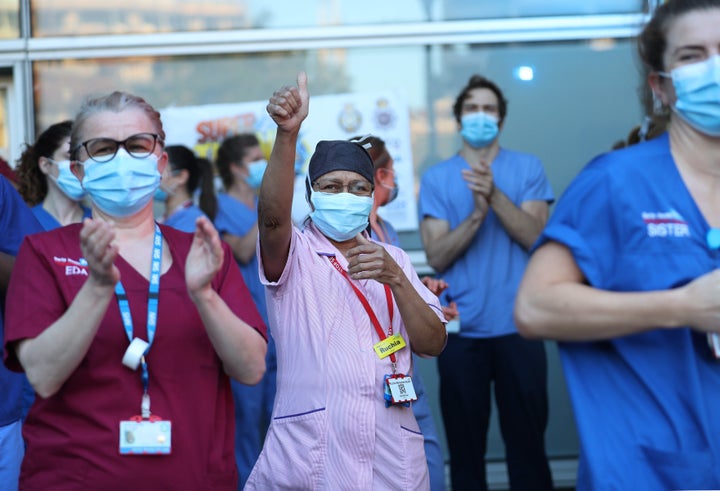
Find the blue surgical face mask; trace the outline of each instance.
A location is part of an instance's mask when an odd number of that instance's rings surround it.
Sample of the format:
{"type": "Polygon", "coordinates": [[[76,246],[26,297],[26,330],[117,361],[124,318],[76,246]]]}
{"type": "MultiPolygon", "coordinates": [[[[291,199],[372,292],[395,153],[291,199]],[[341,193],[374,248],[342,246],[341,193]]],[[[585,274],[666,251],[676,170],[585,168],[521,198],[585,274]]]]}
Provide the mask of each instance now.
{"type": "Polygon", "coordinates": [[[386,202],[381,206],[384,206],[390,203],[396,199],[398,195],[399,190],[398,185],[397,174],[393,172],[393,187],[388,186],[381,182],[378,183],[384,188],[389,189],[390,193],[386,202]]]}
{"type": "Polygon", "coordinates": [[[475,148],[482,148],[488,146],[496,137],[499,130],[497,117],[481,112],[474,112],[464,115],[461,119],[461,135],[466,142],[475,148]]]}
{"type": "Polygon", "coordinates": [[[260,187],[264,174],[268,164],[266,160],[262,159],[247,164],[249,174],[246,181],[251,188],[256,189],[260,187]]]}
{"type": "Polygon", "coordinates": [[[124,148],[120,148],[110,161],[103,163],[99,163],[89,159],[83,162],[85,173],[82,183],[84,189],[94,204],[103,212],[111,216],[124,217],[135,214],[147,205],[152,199],[159,185],[161,176],[157,168],[158,157],[154,154],[138,159],[128,154],[124,148]]]}
{"type": "Polygon", "coordinates": [[[57,185],[60,190],[69,198],[74,201],[80,201],[85,197],[85,192],[79,179],[74,175],[70,169],[70,160],[56,161],[52,159],[47,159],[57,165],[59,172],[57,177],[50,175],[49,176],[57,185]]]}
{"type": "Polygon", "coordinates": [[[660,72],[661,75],[672,78],[677,99],[673,109],[680,117],[697,130],[709,136],[720,136],[720,55],[715,55],[701,62],[681,66],[672,70],[670,74],[660,72]]]}
{"type": "Polygon", "coordinates": [[[339,193],[333,194],[312,191],[310,201],[314,208],[310,215],[311,219],[324,235],[336,241],[341,242],[349,240],[367,228],[369,216],[373,203],[373,196],[358,196],[351,193],[339,193]]]}
{"type": "MultiPolygon", "coordinates": [[[[159,186],[155,191],[153,198],[156,201],[161,202],[165,202],[171,196],[175,194],[175,190],[168,187],[166,179],[164,182],[161,176],[161,181],[159,186]]],[[[166,168],[166,175],[165,179],[171,175],[175,175],[180,171],[173,170],[170,168],[170,164],[169,162],[166,168]]]]}
{"type": "Polygon", "coordinates": [[[164,202],[168,199],[169,193],[161,186],[155,190],[155,192],[153,198],[155,201],[164,202]]]}

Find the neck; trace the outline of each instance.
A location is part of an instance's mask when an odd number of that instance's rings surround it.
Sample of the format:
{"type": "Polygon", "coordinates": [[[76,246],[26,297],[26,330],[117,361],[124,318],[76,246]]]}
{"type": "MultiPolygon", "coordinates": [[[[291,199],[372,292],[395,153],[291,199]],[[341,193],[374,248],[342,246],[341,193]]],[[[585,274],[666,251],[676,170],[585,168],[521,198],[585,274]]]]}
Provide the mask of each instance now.
{"type": "Polygon", "coordinates": [[[233,197],[239,201],[244,203],[250,207],[254,207],[255,198],[255,194],[253,189],[249,186],[245,180],[241,179],[236,179],[231,187],[227,191],[228,194],[233,197]]]}
{"type": "Polygon", "coordinates": [[[117,242],[122,250],[122,244],[131,243],[134,241],[140,241],[148,239],[152,240],[154,233],[155,222],[153,212],[153,203],[152,199],[144,208],[135,214],[127,217],[115,217],[106,214],[93,205],[93,218],[111,222],[114,224],[117,242]]]}
{"type": "Polygon", "coordinates": [[[354,237],[346,241],[339,242],[332,239],[328,237],[326,237],[342,254],[343,256],[347,257],[347,252],[351,249],[357,245],[357,239],[354,237]]]}
{"type": "Polygon", "coordinates": [[[480,163],[482,161],[490,164],[495,158],[499,152],[499,144],[497,138],[489,145],[481,148],[476,148],[463,141],[463,146],[459,152],[460,155],[471,165],[480,163]]]}
{"type": "Polygon", "coordinates": [[[171,215],[180,208],[188,201],[191,200],[191,196],[186,192],[177,191],[173,194],[169,194],[166,203],[166,217],[171,215]]]}
{"type": "Polygon", "coordinates": [[[683,121],[678,121],[679,118],[674,118],[669,130],[671,153],[679,168],[714,179],[720,179],[720,138],[708,136],[695,130],[683,121]]]}
{"type": "Polygon", "coordinates": [[[47,194],[43,202],[43,208],[49,213],[63,226],[82,221],[83,211],[79,203],[74,201],[57,188],[49,185],[47,194]]]}
{"type": "Polygon", "coordinates": [[[388,243],[388,238],[383,227],[383,222],[381,217],[375,213],[374,208],[370,215],[369,220],[370,225],[372,230],[380,242],[388,243]]]}

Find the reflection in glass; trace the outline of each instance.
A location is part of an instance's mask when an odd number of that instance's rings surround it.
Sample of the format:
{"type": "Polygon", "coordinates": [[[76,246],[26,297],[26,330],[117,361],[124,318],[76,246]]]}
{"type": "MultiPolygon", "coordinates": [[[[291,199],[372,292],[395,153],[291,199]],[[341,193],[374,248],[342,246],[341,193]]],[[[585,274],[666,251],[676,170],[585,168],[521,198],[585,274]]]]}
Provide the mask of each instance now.
{"type": "Polygon", "coordinates": [[[72,118],[85,95],[112,91],[120,87],[147,98],[156,108],[267,100],[275,88],[294,82],[297,72],[304,69],[309,73],[311,93],[315,95],[394,90],[406,96],[410,112],[413,162],[417,176],[430,165],[453,154],[459,147],[457,128],[451,109],[456,94],[474,72],[486,75],[500,85],[509,101],[508,115],[500,144],[538,155],[546,165],[554,188],[558,194],[584,163],[596,154],[608,150],[614,141],[624,136],[642,117],[637,91],[640,84],[635,64],[633,42],[608,39],[604,41],[512,44],[488,46],[468,45],[424,46],[293,51],[258,54],[179,57],[39,61],[34,63],[37,128],[44,128],[59,120],[72,118]],[[518,67],[532,67],[532,80],[517,78],[518,67]]]}
{"type": "Polygon", "coordinates": [[[13,39],[18,38],[20,34],[19,27],[19,16],[20,2],[17,0],[0,0],[0,39],[13,39]]]}
{"type": "Polygon", "coordinates": [[[33,0],[31,4],[33,37],[148,33],[215,31],[249,29],[416,23],[416,22],[545,16],[613,14],[642,12],[648,0],[515,0],[493,1],[445,0],[366,0],[359,2],[336,0],[305,0],[300,3],[295,0],[212,0],[162,0],[130,3],[117,0],[33,0]]]}
{"type": "Polygon", "coordinates": [[[133,2],[114,0],[33,0],[31,4],[32,14],[32,31],[34,37],[92,35],[154,33],[181,31],[194,31],[240,29],[253,27],[248,17],[245,2],[234,0],[165,0],[133,2]]]}
{"type": "Polygon", "coordinates": [[[427,0],[430,4],[441,3],[443,20],[456,20],[518,17],[613,14],[632,13],[642,12],[646,7],[646,0],[581,0],[514,0],[494,1],[442,0],[427,0]]]}

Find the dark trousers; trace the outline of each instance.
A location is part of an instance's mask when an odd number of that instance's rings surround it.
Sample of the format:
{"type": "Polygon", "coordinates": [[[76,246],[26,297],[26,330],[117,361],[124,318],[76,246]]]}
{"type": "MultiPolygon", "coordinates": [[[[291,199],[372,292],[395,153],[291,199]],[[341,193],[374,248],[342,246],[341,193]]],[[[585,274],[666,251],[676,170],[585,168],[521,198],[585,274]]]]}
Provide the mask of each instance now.
{"type": "Polygon", "coordinates": [[[491,411],[491,388],[494,388],[500,427],[506,450],[506,459],[511,489],[515,491],[539,491],[552,489],[552,480],[545,451],[544,435],[548,420],[547,379],[547,363],[543,341],[527,340],[515,334],[492,338],[472,339],[450,335],[445,349],[438,359],[440,379],[440,400],[450,457],[452,490],[487,490],[485,463],[488,429],[491,411]]]}

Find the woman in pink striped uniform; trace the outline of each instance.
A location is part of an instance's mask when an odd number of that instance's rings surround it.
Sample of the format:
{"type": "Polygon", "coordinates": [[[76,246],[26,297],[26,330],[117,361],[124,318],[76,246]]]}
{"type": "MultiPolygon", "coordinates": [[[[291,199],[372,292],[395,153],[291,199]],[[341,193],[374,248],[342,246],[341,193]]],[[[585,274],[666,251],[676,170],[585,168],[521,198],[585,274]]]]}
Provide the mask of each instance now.
{"type": "Polygon", "coordinates": [[[415,397],[412,381],[412,352],[425,356],[438,356],[446,341],[443,315],[437,297],[424,287],[403,250],[371,240],[367,234],[368,218],[372,205],[374,166],[366,150],[356,143],[341,140],[319,142],[309,164],[307,192],[312,211],[302,230],[294,227],[291,220],[295,151],[300,126],[308,113],[307,75],[300,73],[297,87],[286,87],[273,93],[267,110],[278,126],[275,143],[259,196],[259,230],[260,276],[267,289],[269,322],[277,345],[278,373],[273,418],[262,452],[245,489],[364,489],[430,489],[422,436],[410,406],[415,397]]]}

